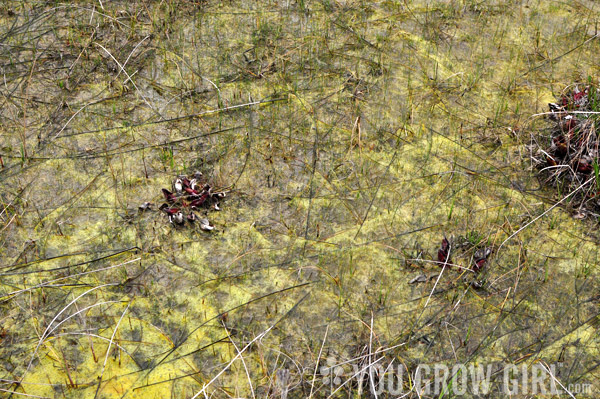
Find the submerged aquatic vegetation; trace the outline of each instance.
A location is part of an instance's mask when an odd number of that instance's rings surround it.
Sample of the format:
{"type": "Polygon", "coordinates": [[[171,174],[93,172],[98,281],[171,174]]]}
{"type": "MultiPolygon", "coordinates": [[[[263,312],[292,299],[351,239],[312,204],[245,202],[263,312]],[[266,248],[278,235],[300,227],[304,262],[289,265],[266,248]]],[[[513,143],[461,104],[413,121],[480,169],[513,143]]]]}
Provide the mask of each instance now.
{"type": "MultiPolygon", "coordinates": [[[[0,7],[0,302],[0,395],[60,398],[359,397],[379,378],[354,379],[354,368],[403,364],[410,373],[401,385],[408,397],[425,397],[412,378],[421,363],[508,364],[561,364],[555,376],[564,386],[598,380],[598,232],[585,222],[575,221],[557,203],[554,190],[537,184],[536,173],[523,162],[531,115],[539,113],[566,83],[598,74],[597,6],[591,2],[437,1],[133,1],[92,2],[3,1],[0,7]],[[232,190],[220,212],[213,212],[187,172],[202,170],[211,186],[232,190]]],[[[494,367],[489,397],[499,397],[502,375],[494,367]]]]}

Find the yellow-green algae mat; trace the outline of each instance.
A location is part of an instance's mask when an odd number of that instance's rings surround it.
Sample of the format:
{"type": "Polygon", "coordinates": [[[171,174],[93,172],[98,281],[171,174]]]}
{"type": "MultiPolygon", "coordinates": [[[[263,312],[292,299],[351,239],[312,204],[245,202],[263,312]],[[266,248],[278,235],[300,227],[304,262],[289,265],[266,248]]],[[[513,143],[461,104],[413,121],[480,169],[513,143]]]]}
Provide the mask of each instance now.
{"type": "MultiPolygon", "coordinates": [[[[549,125],[536,117],[566,84],[599,76],[597,26],[600,6],[594,2],[491,1],[208,1],[46,3],[8,1],[1,4],[0,233],[0,396],[65,398],[348,397],[366,391],[347,374],[336,387],[322,375],[328,359],[366,366],[377,358],[382,365],[401,364],[413,373],[418,364],[560,364],[555,376],[566,387],[585,382],[594,398],[598,390],[598,236],[596,220],[574,221],[567,201],[538,218],[566,194],[539,183],[526,157],[529,137],[549,125]],[[169,188],[173,177],[198,170],[229,192],[222,211],[208,214],[216,229],[209,233],[194,227],[174,228],[158,210],[161,187],[169,188]],[[441,268],[433,262],[444,235],[456,245],[452,261],[464,268],[441,268]],[[486,246],[494,249],[481,275],[470,272],[474,250],[486,246]],[[137,211],[145,200],[155,203],[153,211],[137,211]],[[408,284],[422,274],[426,282],[408,284]]],[[[491,397],[501,397],[500,374],[492,376],[491,397]]],[[[420,396],[410,378],[404,378],[404,393],[420,396]]]]}

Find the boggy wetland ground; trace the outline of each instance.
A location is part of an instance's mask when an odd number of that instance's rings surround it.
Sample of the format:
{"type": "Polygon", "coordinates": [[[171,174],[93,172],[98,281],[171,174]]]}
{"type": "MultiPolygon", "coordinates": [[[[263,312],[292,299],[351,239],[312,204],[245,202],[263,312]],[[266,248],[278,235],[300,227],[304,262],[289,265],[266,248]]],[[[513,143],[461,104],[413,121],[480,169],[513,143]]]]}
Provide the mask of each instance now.
{"type": "Polygon", "coordinates": [[[371,364],[406,367],[403,389],[407,397],[458,397],[451,391],[437,395],[420,390],[414,379],[418,364],[495,364],[488,394],[469,387],[465,397],[503,397],[501,364],[556,367],[553,375],[567,390],[560,397],[596,397],[599,389],[599,223],[592,211],[584,220],[565,192],[541,179],[529,156],[532,137],[542,140],[552,124],[542,114],[566,86],[600,78],[597,32],[600,6],[594,1],[367,1],[351,0],[291,1],[163,1],[2,1],[0,7],[0,397],[87,398],[314,398],[367,396],[378,375],[362,384],[352,376],[352,365],[364,369],[371,364]],[[161,188],[171,189],[173,178],[198,172],[226,197],[216,210],[200,208],[197,216],[208,219],[215,230],[205,231],[197,224],[173,225],[159,207],[164,201],[161,188]],[[149,211],[137,208],[146,201],[154,205],[149,211]],[[449,245],[440,251],[445,236],[449,245]]]}

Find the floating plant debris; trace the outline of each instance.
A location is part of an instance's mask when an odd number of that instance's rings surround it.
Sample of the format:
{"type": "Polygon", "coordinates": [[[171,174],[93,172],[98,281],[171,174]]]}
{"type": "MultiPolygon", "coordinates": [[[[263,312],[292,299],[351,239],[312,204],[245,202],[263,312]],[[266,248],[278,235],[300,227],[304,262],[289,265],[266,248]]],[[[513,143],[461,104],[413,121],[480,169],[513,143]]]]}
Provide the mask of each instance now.
{"type": "Polygon", "coordinates": [[[580,220],[582,215],[596,212],[596,218],[600,209],[600,175],[598,165],[600,142],[597,130],[597,125],[600,118],[600,90],[591,84],[582,88],[576,85],[567,88],[562,95],[558,97],[556,103],[550,103],[548,117],[554,124],[549,134],[542,135],[542,138],[535,141],[531,149],[531,157],[535,166],[539,168],[545,183],[557,188],[561,197],[571,194],[569,202],[577,208],[574,213],[580,220]]]}
{"type": "Polygon", "coordinates": [[[149,202],[145,202],[139,206],[140,211],[144,211],[151,210],[153,205],[153,204],[149,202]]]}
{"type": "Polygon", "coordinates": [[[435,280],[435,278],[439,275],[437,274],[432,274],[428,275],[424,274],[419,274],[408,282],[408,284],[415,284],[424,283],[431,280],[435,280]]]}
{"type": "Polygon", "coordinates": [[[427,277],[425,274],[420,274],[410,280],[408,284],[415,284],[419,283],[426,282],[428,278],[427,277]]]}
{"type": "MultiPolygon", "coordinates": [[[[219,203],[227,194],[223,191],[213,191],[212,185],[208,183],[200,172],[196,172],[191,176],[178,176],[173,182],[171,191],[165,188],[161,189],[165,202],[158,209],[166,214],[170,223],[177,226],[183,226],[187,223],[191,225],[198,223],[201,230],[210,231],[215,228],[206,217],[200,218],[196,215],[195,211],[202,211],[206,213],[211,210],[220,210],[219,203]]],[[[149,202],[145,202],[139,206],[140,211],[150,210],[153,204],[149,202]]]]}

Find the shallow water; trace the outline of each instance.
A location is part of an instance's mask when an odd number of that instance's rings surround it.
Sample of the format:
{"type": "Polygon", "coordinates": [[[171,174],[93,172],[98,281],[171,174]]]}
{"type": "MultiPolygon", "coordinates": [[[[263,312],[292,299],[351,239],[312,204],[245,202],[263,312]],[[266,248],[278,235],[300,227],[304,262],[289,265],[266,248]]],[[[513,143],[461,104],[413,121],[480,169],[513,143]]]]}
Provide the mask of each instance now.
{"type": "MultiPolygon", "coordinates": [[[[527,158],[530,135],[546,131],[549,122],[537,117],[566,85],[598,76],[595,3],[506,2],[292,1],[251,3],[235,2],[110,3],[44,6],[10,1],[0,11],[3,86],[0,126],[1,247],[0,390],[44,397],[165,398],[217,397],[345,397],[361,393],[350,366],[403,364],[414,374],[417,364],[559,364],[556,377],[564,384],[591,384],[590,398],[597,389],[598,235],[594,220],[573,220],[568,204],[537,218],[560,199],[558,192],[540,184],[527,158]],[[138,212],[144,201],[162,204],[161,187],[170,188],[174,176],[198,171],[229,194],[219,210],[206,213],[216,230],[208,233],[196,227],[174,228],[159,211],[138,212]],[[471,271],[474,251],[488,246],[494,250],[480,274],[471,271]],[[451,240],[451,268],[434,263],[444,235],[451,240]],[[340,365],[340,380],[328,379],[330,372],[340,365]],[[426,282],[408,284],[422,274],[426,282]]],[[[501,397],[501,374],[493,377],[492,397],[501,397]]],[[[405,392],[417,398],[413,382],[405,380],[405,392]]]]}

